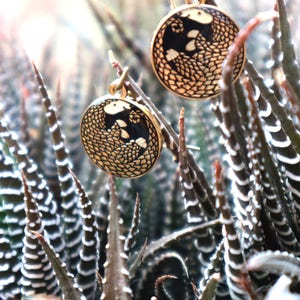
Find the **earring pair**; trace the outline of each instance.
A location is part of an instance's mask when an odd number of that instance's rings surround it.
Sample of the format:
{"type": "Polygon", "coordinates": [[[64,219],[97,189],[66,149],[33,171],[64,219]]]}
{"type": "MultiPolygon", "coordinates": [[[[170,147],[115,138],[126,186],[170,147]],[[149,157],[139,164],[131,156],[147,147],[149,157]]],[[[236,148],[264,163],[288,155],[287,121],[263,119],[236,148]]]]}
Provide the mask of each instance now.
{"type": "MultiPolygon", "coordinates": [[[[222,65],[228,53],[228,49],[233,42],[239,30],[235,22],[224,12],[215,6],[199,3],[201,4],[187,4],[173,9],[159,24],[153,36],[151,48],[152,67],[158,79],[169,91],[183,98],[198,100],[207,99],[217,96],[220,92],[219,81],[222,75],[222,65]]],[[[162,136],[158,121],[144,105],[139,104],[136,100],[128,91],[124,83],[127,72],[124,72],[120,79],[110,85],[108,94],[95,100],[84,112],[81,123],[81,139],[85,150],[90,158],[98,167],[115,176],[125,178],[134,178],[142,176],[151,170],[159,158],[162,147],[162,136]]],[[[245,49],[243,48],[237,56],[232,73],[235,81],[242,72],[245,61],[245,49]]]]}

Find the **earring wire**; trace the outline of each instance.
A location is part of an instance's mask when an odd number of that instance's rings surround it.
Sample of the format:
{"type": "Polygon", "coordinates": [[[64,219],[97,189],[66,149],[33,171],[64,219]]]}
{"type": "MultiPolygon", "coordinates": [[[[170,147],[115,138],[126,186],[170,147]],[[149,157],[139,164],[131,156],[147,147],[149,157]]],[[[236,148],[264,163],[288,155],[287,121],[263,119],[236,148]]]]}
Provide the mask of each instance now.
{"type": "Polygon", "coordinates": [[[176,5],[175,0],[170,0],[170,3],[171,9],[175,9],[176,7],[176,5]]]}
{"type": "Polygon", "coordinates": [[[109,87],[109,92],[111,95],[115,95],[118,92],[120,92],[120,96],[123,97],[124,97],[127,95],[127,91],[125,86],[125,82],[128,75],[129,69],[128,67],[124,67],[123,70],[123,71],[120,77],[112,82],[109,87]]]}

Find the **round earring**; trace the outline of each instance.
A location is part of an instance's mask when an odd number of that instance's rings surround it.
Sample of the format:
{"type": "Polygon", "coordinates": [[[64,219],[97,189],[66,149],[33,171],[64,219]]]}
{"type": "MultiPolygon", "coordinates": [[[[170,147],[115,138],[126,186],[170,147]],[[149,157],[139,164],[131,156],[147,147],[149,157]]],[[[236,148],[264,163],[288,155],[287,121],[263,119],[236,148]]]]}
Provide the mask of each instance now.
{"type": "MultiPolygon", "coordinates": [[[[211,98],[217,96],[220,92],[219,81],[222,75],[222,65],[230,47],[239,31],[238,27],[232,19],[221,10],[215,6],[204,4],[187,4],[173,10],[164,18],[163,18],[153,36],[151,50],[152,65],[155,73],[161,83],[169,90],[173,93],[183,98],[199,100],[211,98]]],[[[246,56],[244,47],[240,52],[236,59],[233,72],[234,80],[236,80],[242,72],[246,56]]]]}
{"type": "Polygon", "coordinates": [[[83,114],[81,122],[81,140],[85,150],[92,162],[100,168],[109,173],[117,177],[128,178],[134,178],[139,177],[149,172],[157,161],[160,155],[162,147],[162,137],[159,124],[156,119],[145,106],[137,103],[128,95],[125,86],[120,87],[121,94],[116,93],[116,84],[112,83],[109,90],[110,93],[93,101],[83,114]]]}

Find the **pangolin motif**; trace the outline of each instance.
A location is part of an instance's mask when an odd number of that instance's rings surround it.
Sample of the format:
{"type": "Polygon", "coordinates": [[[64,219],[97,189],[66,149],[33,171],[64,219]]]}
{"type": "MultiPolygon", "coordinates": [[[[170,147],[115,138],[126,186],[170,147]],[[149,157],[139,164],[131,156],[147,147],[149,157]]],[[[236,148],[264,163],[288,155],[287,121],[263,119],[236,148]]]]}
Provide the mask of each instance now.
{"type": "Polygon", "coordinates": [[[131,178],[138,177],[148,172],[156,162],[160,154],[161,148],[161,140],[159,127],[155,120],[147,115],[148,111],[138,106],[132,101],[127,100],[109,95],[109,96],[100,98],[96,100],[88,107],[83,116],[81,123],[81,139],[86,152],[93,162],[99,167],[117,177],[131,178]]]}
{"type": "MultiPolygon", "coordinates": [[[[205,99],[213,97],[220,93],[219,82],[221,78],[223,62],[228,52],[228,49],[234,40],[239,30],[236,24],[226,15],[216,7],[208,5],[189,5],[178,9],[170,14],[163,20],[155,34],[152,43],[152,64],[155,72],[161,82],[171,91],[180,96],[191,99],[205,99]]],[[[236,59],[233,73],[234,79],[237,79],[243,68],[245,57],[245,50],[242,49],[236,59]]]]}

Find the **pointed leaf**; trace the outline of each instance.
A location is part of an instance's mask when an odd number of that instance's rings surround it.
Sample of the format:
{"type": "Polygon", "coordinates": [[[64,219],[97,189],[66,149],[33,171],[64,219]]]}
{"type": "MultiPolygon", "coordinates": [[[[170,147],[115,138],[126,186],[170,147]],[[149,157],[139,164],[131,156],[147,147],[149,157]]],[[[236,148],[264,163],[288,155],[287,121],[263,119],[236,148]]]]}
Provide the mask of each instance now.
{"type": "Polygon", "coordinates": [[[262,76],[258,72],[255,68],[252,62],[247,61],[245,67],[248,73],[251,80],[258,88],[263,98],[270,103],[273,112],[277,117],[280,121],[283,128],[285,132],[289,137],[293,145],[298,153],[300,153],[300,136],[293,122],[289,117],[286,111],[282,106],[275,95],[267,86],[264,81],[262,76]]]}
{"type": "Polygon", "coordinates": [[[134,247],[136,243],[135,239],[139,232],[140,214],[141,214],[140,209],[140,199],[138,195],[137,193],[135,205],[132,222],[131,223],[131,227],[124,244],[124,249],[127,253],[134,247]]]}
{"type": "Polygon", "coordinates": [[[207,284],[203,290],[202,295],[197,299],[200,300],[213,300],[215,297],[217,287],[218,283],[220,280],[220,274],[218,273],[214,273],[208,280],[207,284]]]}
{"type": "Polygon", "coordinates": [[[179,122],[179,162],[180,178],[182,190],[182,194],[184,199],[187,216],[187,222],[191,224],[195,223],[199,223],[205,219],[200,203],[205,199],[206,195],[203,191],[202,195],[198,194],[195,190],[194,184],[195,178],[195,174],[193,170],[189,168],[187,158],[188,154],[187,153],[188,151],[186,147],[184,127],[184,108],[181,108],[179,122]]]}
{"type": "Polygon", "coordinates": [[[218,225],[220,222],[219,218],[215,220],[209,221],[198,225],[185,228],[174,232],[155,241],[148,245],[148,246],[145,252],[144,257],[145,258],[151,255],[153,255],[158,251],[170,246],[173,243],[184,238],[189,237],[195,235],[199,232],[203,231],[205,229],[218,225]]]}
{"type": "Polygon", "coordinates": [[[67,273],[66,268],[52,248],[40,233],[33,231],[30,232],[35,235],[41,244],[44,250],[47,255],[50,262],[55,272],[65,299],[80,300],[86,300],[86,299],[78,288],[73,276],[69,273],[67,273]]]}
{"type": "Polygon", "coordinates": [[[61,195],[63,200],[62,204],[64,219],[64,228],[69,262],[68,262],[70,270],[72,273],[76,274],[77,270],[77,266],[79,259],[79,253],[81,246],[81,239],[82,231],[80,219],[80,214],[78,204],[78,197],[76,193],[76,189],[69,170],[71,163],[68,157],[67,150],[65,147],[64,137],[61,130],[60,123],[57,118],[56,112],[52,103],[41,75],[35,65],[33,64],[37,81],[39,83],[39,87],[42,97],[42,104],[43,104],[52,140],[54,153],[56,158],[55,161],[57,166],[58,176],[61,186],[61,195]]]}
{"type": "Polygon", "coordinates": [[[118,201],[115,190],[115,186],[113,176],[109,175],[110,188],[109,219],[109,223],[107,231],[106,260],[104,265],[105,269],[105,273],[103,283],[103,291],[102,298],[103,300],[118,299],[132,299],[132,292],[129,286],[129,273],[126,266],[127,256],[123,251],[124,247],[124,238],[121,232],[122,229],[120,225],[123,223],[120,220],[120,216],[118,208],[118,201]]]}
{"type": "Polygon", "coordinates": [[[239,239],[238,233],[234,225],[234,221],[232,216],[230,210],[224,191],[223,183],[222,170],[220,165],[217,161],[215,165],[216,191],[217,205],[220,211],[220,219],[223,226],[224,246],[224,253],[225,269],[226,279],[229,289],[230,294],[233,299],[235,298],[246,299],[248,294],[241,288],[239,274],[240,276],[240,271],[244,263],[244,258],[243,256],[241,243],[239,239]]]}
{"type": "Polygon", "coordinates": [[[61,294],[60,290],[57,283],[55,275],[48,259],[40,244],[35,236],[32,236],[31,231],[34,231],[40,234],[42,233],[44,228],[41,216],[38,210],[37,203],[28,185],[24,175],[22,175],[24,190],[24,198],[26,206],[25,209],[27,220],[26,226],[24,232],[25,233],[24,242],[22,262],[22,277],[21,281],[22,287],[22,293],[25,296],[29,296],[33,294],[45,293],[57,296],[61,294]]]}
{"type": "Polygon", "coordinates": [[[80,259],[78,265],[76,266],[78,270],[77,277],[77,281],[79,286],[82,290],[87,299],[94,299],[95,294],[97,285],[97,275],[96,277],[98,266],[98,250],[99,246],[95,216],[92,208],[92,204],[89,200],[79,180],[74,173],[70,169],[70,172],[76,185],[80,199],[82,214],[83,230],[82,245],[80,253],[80,259]]]}

